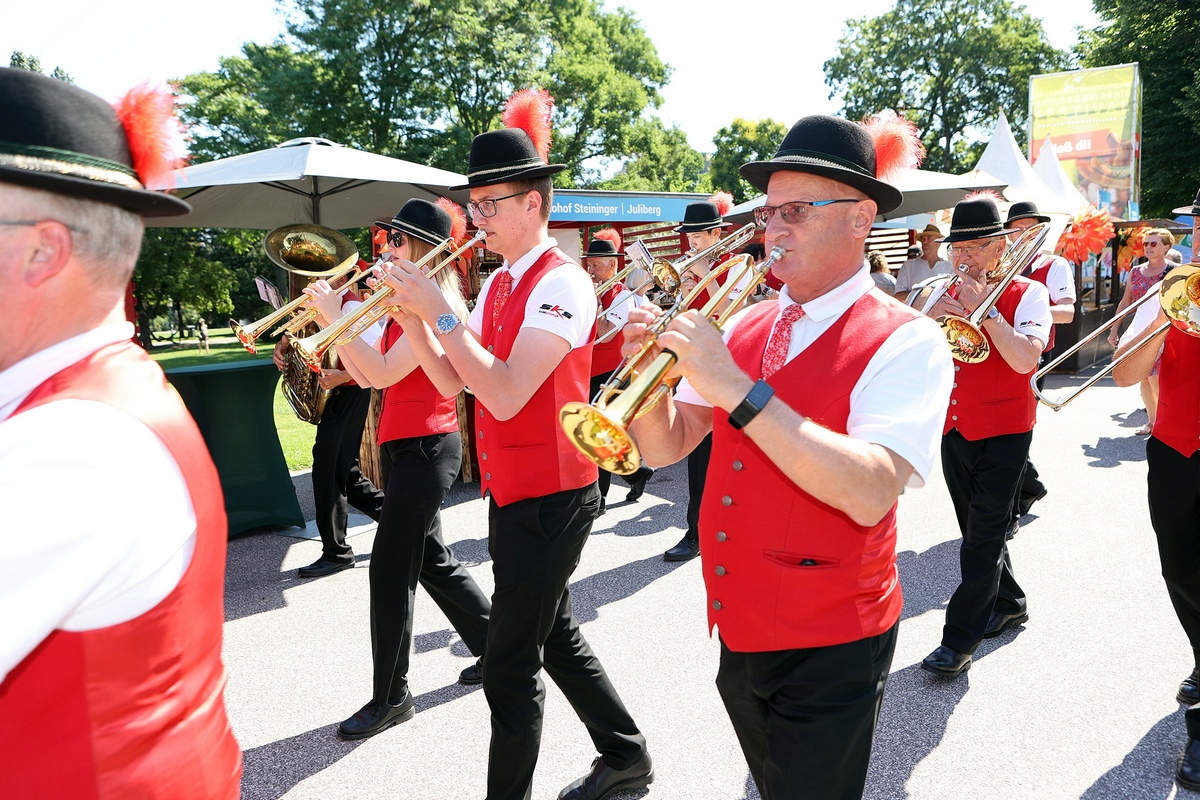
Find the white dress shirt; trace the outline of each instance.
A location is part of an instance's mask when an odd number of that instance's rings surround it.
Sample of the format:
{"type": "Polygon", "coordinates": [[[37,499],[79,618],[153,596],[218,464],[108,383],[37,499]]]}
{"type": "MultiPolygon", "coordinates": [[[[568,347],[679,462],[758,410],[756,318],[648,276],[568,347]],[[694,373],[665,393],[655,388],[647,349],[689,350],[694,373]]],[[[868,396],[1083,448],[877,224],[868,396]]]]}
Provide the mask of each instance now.
{"type": "Polygon", "coordinates": [[[921,282],[932,277],[950,275],[954,272],[952,263],[947,260],[937,260],[932,267],[924,258],[920,257],[906,260],[900,269],[896,278],[896,291],[908,291],[921,282]]]}
{"type": "Polygon", "coordinates": [[[60,400],[11,416],[23,400],[47,379],[107,345],[131,339],[134,326],[118,322],[97,328],[38,352],[0,373],[0,681],[55,629],[81,631],[111,626],[134,618],[154,607],[174,589],[190,562],[195,543],[196,519],[183,476],[161,440],[138,420],[106,403],[86,400],[60,400]]]}

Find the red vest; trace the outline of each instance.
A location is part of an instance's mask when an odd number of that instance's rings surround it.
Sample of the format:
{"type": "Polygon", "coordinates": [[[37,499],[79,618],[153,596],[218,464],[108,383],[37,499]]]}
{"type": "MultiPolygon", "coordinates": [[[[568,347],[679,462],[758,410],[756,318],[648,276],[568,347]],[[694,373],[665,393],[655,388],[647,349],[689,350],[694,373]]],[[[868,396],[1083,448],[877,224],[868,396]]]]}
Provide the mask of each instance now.
{"type": "MultiPolygon", "coordinates": [[[[698,310],[702,309],[704,305],[708,303],[717,287],[723,287],[730,278],[730,272],[726,271],[717,277],[712,281],[702,290],[698,299],[689,306],[689,308],[698,310]]],[[[715,259],[709,270],[715,269],[726,261],[733,257],[734,253],[726,253],[715,259]]]]}
{"type": "Polygon", "coordinates": [[[1167,334],[1159,369],[1159,401],[1153,436],[1186,457],[1193,455],[1200,447],[1200,340],[1172,327],[1167,334]]]}
{"type": "MultiPolygon", "coordinates": [[[[1048,287],[1048,278],[1051,266],[1054,264],[1054,257],[1047,254],[1041,254],[1035,262],[1035,268],[1026,276],[1029,280],[1038,282],[1048,287]]],[[[1056,324],[1050,325],[1049,337],[1043,352],[1048,352],[1053,349],[1055,341],[1055,332],[1056,324]]],[[[1053,299],[1049,299],[1052,309],[1055,304],[1053,299]]]]}
{"type": "MultiPolygon", "coordinates": [[[[955,377],[943,435],[956,427],[966,440],[974,441],[994,436],[1030,431],[1035,424],[1037,403],[1030,386],[1030,379],[1036,368],[1025,373],[1016,373],[998,352],[985,329],[991,352],[987,359],[977,364],[954,362],[955,377]]],[[[1021,298],[1031,284],[1028,279],[1017,277],[1013,281],[995,306],[1009,324],[1013,324],[1021,298]]]]}
{"type": "Polygon", "coordinates": [[[80,632],[54,631],[8,675],[0,690],[0,793],[10,798],[213,800],[238,797],[242,757],[226,717],[223,696],[225,674],[220,655],[227,525],[218,475],[199,432],[157,365],[137,346],[124,342],[109,346],[54,376],[32,392],[15,413],[62,399],[98,400],[128,413],[150,428],[169,450],[185,480],[198,521],[194,556],[177,586],[158,605],[135,619],[105,628],[80,632]]]}
{"type": "MultiPolygon", "coordinates": [[[[559,412],[563,405],[573,401],[588,402],[592,349],[590,345],[571,349],[520,411],[508,421],[497,420],[482,404],[478,404],[478,456],[483,494],[490,491],[497,505],[503,506],[522,500],[586,486],[598,479],[597,465],[581,454],[567,438],[559,422],[559,412]]],[[[525,306],[534,286],[553,268],[573,262],[557,248],[549,248],[530,268],[514,287],[494,326],[490,314],[495,302],[496,281],[492,282],[486,298],[481,343],[500,360],[508,359],[525,317],[525,306]]]]}
{"type": "MultiPolygon", "coordinates": [[[[619,331],[612,334],[608,341],[593,345],[592,356],[591,375],[606,375],[612,372],[622,361],[621,350],[624,340],[622,335],[619,331]]],[[[599,298],[599,303],[602,309],[607,309],[616,297],[626,289],[623,283],[618,282],[599,298]]]]}
{"type": "MultiPolygon", "coordinates": [[[[381,446],[384,442],[436,434],[458,431],[456,398],[441,395],[421,367],[417,366],[414,370],[394,385],[383,388],[380,416],[377,432],[377,443],[381,446]]],[[[383,352],[387,352],[403,335],[403,329],[389,318],[385,327],[383,352]]]]}
{"type": "MultiPolygon", "coordinates": [[[[714,408],[712,452],[700,516],[701,552],[710,626],[719,625],[722,640],[736,652],[758,652],[834,645],[881,634],[897,624],[903,599],[895,561],[896,529],[895,506],[876,525],[865,527],[799,489],[744,433],[729,426],[726,412],[714,408]]],[[[846,434],[851,392],[874,354],[893,331],[920,316],[917,312],[875,291],[861,297],[831,328],[769,379],[777,397],[791,408],[834,432],[846,434]]],[[[779,305],[775,300],[754,305],[734,330],[728,346],[737,364],[751,379],[761,378],[761,361],[779,305]]]]}

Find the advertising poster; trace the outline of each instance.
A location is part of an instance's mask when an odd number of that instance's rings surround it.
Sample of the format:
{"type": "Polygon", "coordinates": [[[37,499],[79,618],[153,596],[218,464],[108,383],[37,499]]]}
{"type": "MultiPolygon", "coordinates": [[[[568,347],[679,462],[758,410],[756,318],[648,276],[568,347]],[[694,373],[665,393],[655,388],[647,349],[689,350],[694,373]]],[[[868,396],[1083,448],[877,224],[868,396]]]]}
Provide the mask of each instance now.
{"type": "Polygon", "coordinates": [[[1051,137],[1056,154],[1068,175],[1087,199],[1117,219],[1139,220],[1138,202],[1140,185],[1141,83],[1138,65],[1134,63],[1107,67],[1033,76],[1030,80],[1029,157],[1032,164],[1047,134],[1051,137]]]}

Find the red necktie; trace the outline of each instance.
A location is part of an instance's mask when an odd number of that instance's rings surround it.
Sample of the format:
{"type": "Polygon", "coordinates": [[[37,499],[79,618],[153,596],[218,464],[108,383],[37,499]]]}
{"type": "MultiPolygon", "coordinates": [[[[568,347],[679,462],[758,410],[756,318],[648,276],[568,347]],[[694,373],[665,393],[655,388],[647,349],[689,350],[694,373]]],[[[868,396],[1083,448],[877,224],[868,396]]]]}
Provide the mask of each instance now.
{"type": "Polygon", "coordinates": [[[800,304],[792,304],[787,307],[776,322],[764,353],[762,363],[762,376],[765,380],[778,371],[785,363],[791,339],[793,324],[801,319],[805,314],[800,304]]]}
{"type": "Polygon", "coordinates": [[[497,323],[501,310],[506,303],[510,295],[513,282],[513,278],[509,269],[504,269],[496,278],[497,284],[492,314],[492,322],[494,326],[497,323]]]}

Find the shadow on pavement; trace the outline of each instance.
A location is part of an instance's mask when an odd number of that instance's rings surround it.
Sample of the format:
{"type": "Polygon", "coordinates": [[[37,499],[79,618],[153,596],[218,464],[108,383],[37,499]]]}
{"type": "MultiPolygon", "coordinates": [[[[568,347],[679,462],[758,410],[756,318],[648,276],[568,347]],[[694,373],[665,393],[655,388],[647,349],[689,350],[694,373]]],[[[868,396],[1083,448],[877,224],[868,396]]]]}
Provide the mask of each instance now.
{"type": "MultiPolygon", "coordinates": [[[[1181,713],[1171,713],[1155,724],[1121,762],[1103,775],[1081,795],[1081,800],[1123,800],[1134,797],[1146,800],[1164,800],[1176,796],[1174,778],[1178,758],[1187,740],[1181,713]]],[[[1197,796],[1185,790],[1179,790],[1178,798],[1187,798],[1197,796]]]]}
{"type": "Polygon", "coordinates": [[[1145,437],[1130,436],[1121,438],[1101,437],[1095,445],[1084,444],[1080,445],[1085,457],[1095,460],[1089,462],[1086,466],[1100,468],[1113,468],[1127,462],[1138,462],[1145,461],[1145,437]]]}
{"type": "MultiPolygon", "coordinates": [[[[685,509],[669,501],[663,501],[655,505],[640,509],[637,516],[631,519],[616,521],[611,527],[604,525],[604,517],[599,518],[593,526],[592,534],[610,534],[622,537],[635,537],[660,533],[667,528],[674,526],[679,527],[684,521],[685,509]]],[[[631,504],[624,501],[610,505],[610,509],[631,504]]],[[[640,500],[633,503],[643,502],[640,500]]]]}
{"type": "Polygon", "coordinates": [[[242,800],[278,800],[302,781],[333,765],[352,752],[361,742],[350,742],[339,739],[336,734],[337,724],[318,728],[284,739],[244,751],[243,755],[242,800]]]}
{"type": "Polygon", "coordinates": [[[672,572],[681,564],[664,562],[660,554],[638,561],[633,561],[612,569],[590,575],[569,585],[573,612],[580,624],[597,619],[597,609],[606,604],[626,599],[647,586],[655,580],[672,572]]]}
{"type": "Polygon", "coordinates": [[[901,620],[919,616],[933,609],[943,609],[958,585],[960,571],[959,566],[960,538],[956,538],[938,544],[919,554],[912,551],[903,551],[897,554],[897,562],[904,599],[901,620]]]}

